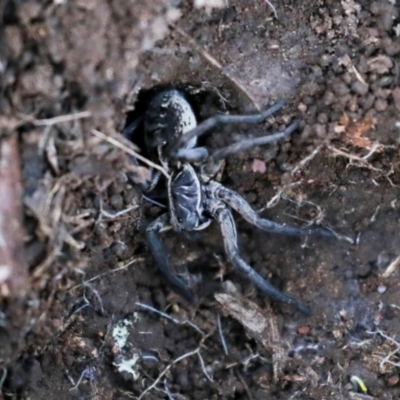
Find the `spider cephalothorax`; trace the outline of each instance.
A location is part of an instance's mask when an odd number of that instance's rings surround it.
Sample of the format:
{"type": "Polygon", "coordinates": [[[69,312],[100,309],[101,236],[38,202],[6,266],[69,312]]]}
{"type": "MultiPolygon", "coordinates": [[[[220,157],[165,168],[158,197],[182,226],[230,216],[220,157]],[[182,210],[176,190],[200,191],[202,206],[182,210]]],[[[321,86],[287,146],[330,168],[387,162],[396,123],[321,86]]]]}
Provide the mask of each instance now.
{"type": "MultiPolygon", "coordinates": [[[[299,236],[315,234],[328,237],[335,237],[334,233],[328,229],[316,226],[300,228],[282,225],[269,220],[260,218],[245,200],[235,192],[225,187],[213,179],[219,169],[221,161],[229,155],[262,145],[275,142],[288,136],[298,127],[298,122],[294,121],[282,132],[256,138],[246,139],[211,153],[204,147],[197,147],[197,137],[220,125],[238,123],[256,124],[263,121],[282,107],[283,103],[279,102],[263,112],[253,115],[217,115],[197,124],[195,114],[183,93],[177,90],[167,90],[156,95],[150,103],[143,118],[145,141],[149,153],[154,161],[161,164],[169,176],[167,183],[168,195],[168,212],[163,214],[148,226],[146,233],[148,244],[160,270],[179,293],[189,300],[193,300],[194,296],[192,291],[170,266],[160,239],[160,233],[170,226],[176,231],[191,231],[205,229],[214,219],[218,222],[221,229],[226,255],[237,271],[249,280],[260,290],[275,300],[293,305],[305,313],[310,313],[310,308],[293,297],[280,291],[249,266],[240,256],[238,250],[235,224],[231,210],[235,210],[247,221],[261,230],[295,236],[299,236]]],[[[146,191],[152,191],[160,177],[160,172],[154,171],[151,182],[142,188],[146,191]]]]}

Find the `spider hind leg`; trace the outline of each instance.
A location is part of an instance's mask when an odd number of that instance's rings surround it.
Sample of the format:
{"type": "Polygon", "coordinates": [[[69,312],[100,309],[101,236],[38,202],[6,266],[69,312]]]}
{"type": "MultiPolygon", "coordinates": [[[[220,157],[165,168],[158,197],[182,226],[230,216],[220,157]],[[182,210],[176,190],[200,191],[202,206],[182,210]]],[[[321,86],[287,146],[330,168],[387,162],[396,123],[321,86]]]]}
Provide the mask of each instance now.
{"type": "Polygon", "coordinates": [[[305,314],[310,316],[311,312],[310,307],[296,299],[296,298],[275,288],[272,284],[261,276],[254,270],[240,257],[237,244],[236,229],[232,213],[224,203],[215,199],[209,198],[207,202],[207,210],[220,225],[222,235],[224,243],[225,251],[229,259],[237,271],[251,282],[262,292],[274,300],[292,305],[305,314]]]}
{"type": "Polygon", "coordinates": [[[206,187],[206,193],[210,196],[222,201],[241,215],[246,221],[260,229],[269,232],[277,233],[292,236],[303,236],[316,235],[331,238],[335,238],[337,237],[335,233],[327,228],[319,226],[312,226],[301,228],[280,224],[266,219],[260,218],[256,212],[251,207],[240,195],[233,191],[214,181],[210,181],[206,187]]]}
{"type": "Polygon", "coordinates": [[[178,277],[176,273],[172,268],[168,260],[159,235],[169,224],[169,214],[163,214],[150,224],[146,230],[147,243],[152,253],[158,267],[161,272],[168,281],[175,289],[180,294],[189,302],[193,302],[195,298],[193,291],[188,287],[182,279],[178,277]]]}

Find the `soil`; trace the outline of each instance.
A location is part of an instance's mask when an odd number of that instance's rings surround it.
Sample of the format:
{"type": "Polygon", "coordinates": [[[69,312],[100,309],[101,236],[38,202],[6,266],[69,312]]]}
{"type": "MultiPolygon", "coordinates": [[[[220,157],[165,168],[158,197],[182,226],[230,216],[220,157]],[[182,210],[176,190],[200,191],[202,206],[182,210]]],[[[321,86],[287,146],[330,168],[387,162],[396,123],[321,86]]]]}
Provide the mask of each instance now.
{"type": "Polygon", "coordinates": [[[3,22],[0,28],[0,67],[1,188],[0,253],[5,266],[0,267],[0,398],[13,399],[400,399],[400,231],[400,154],[400,19],[397,1],[337,0],[226,1],[184,2],[177,0],[134,1],[81,0],[48,2],[12,0],[0,3],[3,22]],[[217,223],[195,236],[164,233],[164,243],[171,262],[197,292],[197,301],[190,305],[173,291],[157,269],[145,241],[144,228],[164,210],[145,199],[129,177],[145,179],[148,169],[135,169],[126,152],[98,136],[102,134],[124,141],[117,133],[144,111],[151,94],[163,87],[178,87],[187,93],[200,121],[218,113],[254,113],[281,99],[286,102],[284,109],[259,126],[231,126],[218,129],[204,139],[205,146],[216,149],[241,139],[279,131],[297,118],[301,126],[285,141],[229,157],[218,178],[224,185],[240,193],[263,218],[300,227],[317,222],[337,233],[338,239],[315,237],[294,238],[261,232],[236,215],[240,253],[251,266],[275,285],[313,307],[309,318],[290,306],[270,301],[236,273],[227,260],[217,223]]]}

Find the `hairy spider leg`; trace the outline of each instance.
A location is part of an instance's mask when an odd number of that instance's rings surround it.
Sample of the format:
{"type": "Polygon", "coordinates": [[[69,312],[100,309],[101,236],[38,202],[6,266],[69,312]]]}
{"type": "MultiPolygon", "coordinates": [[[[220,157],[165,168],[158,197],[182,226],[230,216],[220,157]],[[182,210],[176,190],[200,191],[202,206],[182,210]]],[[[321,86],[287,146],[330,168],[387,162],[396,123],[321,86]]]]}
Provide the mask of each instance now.
{"type": "Polygon", "coordinates": [[[124,137],[132,141],[133,135],[139,126],[142,122],[143,121],[143,117],[140,117],[136,119],[127,126],[125,127],[121,133],[124,137]]]}
{"type": "Polygon", "coordinates": [[[226,205],[221,201],[214,199],[208,199],[206,203],[207,210],[220,225],[222,235],[224,243],[225,251],[230,261],[238,272],[250,281],[261,291],[270,297],[274,300],[288,304],[293,306],[305,314],[310,315],[311,311],[310,307],[297,300],[297,299],[288,294],[282,292],[276,288],[269,282],[261,276],[254,270],[240,257],[237,244],[237,237],[235,224],[232,213],[226,205]]]}
{"type": "Polygon", "coordinates": [[[247,139],[239,141],[221,149],[217,150],[210,155],[204,167],[202,172],[207,176],[212,177],[216,174],[220,167],[221,161],[226,158],[230,155],[246,151],[255,147],[273,143],[285,138],[289,136],[299,125],[299,121],[296,120],[289,125],[286,129],[281,132],[276,133],[267,135],[260,137],[247,139]]]}
{"type": "Polygon", "coordinates": [[[180,160],[180,161],[184,161],[190,163],[198,163],[206,161],[209,156],[209,152],[207,148],[205,147],[196,147],[194,148],[187,148],[179,149],[177,152],[176,158],[180,160]]]}
{"type": "Polygon", "coordinates": [[[284,106],[284,101],[279,101],[268,109],[258,114],[250,115],[216,115],[202,122],[190,131],[182,135],[169,145],[166,150],[166,155],[173,158],[177,158],[178,150],[184,148],[189,141],[202,135],[214,128],[222,125],[243,123],[248,124],[257,124],[263,121],[284,106]]]}
{"type": "Polygon", "coordinates": [[[217,150],[210,155],[208,149],[204,147],[186,148],[177,150],[176,157],[177,159],[191,163],[197,163],[206,161],[208,158],[206,169],[203,171],[211,177],[215,175],[220,166],[220,160],[227,158],[230,155],[246,151],[252,148],[276,142],[289,136],[299,125],[299,121],[296,120],[281,132],[267,135],[261,137],[246,139],[237,142],[218,150],[217,150]]]}
{"type": "Polygon", "coordinates": [[[235,192],[214,181],[211,181],[204,187],[207,195],[222,201],[241,215],[246,221],[260,229],[265,231],[288,235],[289,236],[300,236],[317,235],[332,238],[337,238],[334,232],[326,228],[318,226],[312,226],[301,228],[290,226],[280,224],[266,219],[260,218],[256,212],[251,207],[242,197],[235,192]]]}
{"type": "MultiPolygon", "coordinates": [[[[150,167],[150,177],[148,181],[142,183],[142,178],[138,179],[135,179],[135,172],[129,172],[128,175],[133,182],[140,187],[143,192],[148,193],[152,191],[155,188],[161,177],[161,172],[150,167]]],[[[133,142],[133,137],[139,126],[143,121],[143,117],[139,117],[126,127],[124,129],[120,134],[129,140],[133,142]]],[[[132,164],[138,166],[140,165],[138,161],[134,156],[130,155],[129,158],[132,164]]]]}
{"type": "Polygon", "coordinates": [[[185,284],[183,280],[178,277],[168,261],[165,250],[160,239],[159,235],[169,224],[169,214],[163,214],[150,224],[146,230],[147,243],[159,269],[164,276],[168,281],[184,298],[190,302],[194,301],[195,296],[192,290],[185,284]]]}
{"type": "Polygon", "coordinates": [[[281,132],[276,133],[267,135],[260,137],[255,138],[251,138],[239,141],[221,149],[217,150],[211,154],[210,158],[215,161],[225,159],[230,155],[245,151],[260,146],[268,144],[273,143],[289,136],[299,125],[299,121],[295,120],[292,124],[290,124],[287,128],[281,132]]]}

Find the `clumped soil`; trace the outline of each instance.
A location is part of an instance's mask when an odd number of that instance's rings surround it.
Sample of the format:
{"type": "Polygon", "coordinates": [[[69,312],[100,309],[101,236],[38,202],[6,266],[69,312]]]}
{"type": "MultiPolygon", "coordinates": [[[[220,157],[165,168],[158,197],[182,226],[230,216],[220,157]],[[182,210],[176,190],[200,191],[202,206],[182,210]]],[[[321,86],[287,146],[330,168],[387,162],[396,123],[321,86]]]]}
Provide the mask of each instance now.
{"type": "Polygon", "coordinates": [[[2,220],[1,224],[2,256],[12,267],[0,294],[0,398],[9,399],[381,399],[400,399],[400,232],[399,175],[400,93],[400,16],[395,1],[345,0],[272,0],[277,13],[263,0],[233,0],[221,8],[198,8],[180,0],[134,1],[59,1],[47,2],[14,0],[2,3],[0,100],[2,220]],[[99,137],[98,131],[113,138],[144,109],[153,88],[179,87],[188,93],[200,121],[217,113],[253,113],[282,98],[287,105],[267,122],[253,127],[233,126],[217,130],[203,140],[213,150],[241,139],[280,130],[296,117],[301,127],[285,141],[228,158],[219,178],[223,184],[241,194],[263,218],[298,226],[319,222],[338,233],[337,241],[317,237],[293,238],[261,232],[236,215],[240,253],[253,268],[280,288],[313,307],[313,314],[308,318],[291,307],[270,301],[237,275],[226,259],[217,223],[193,238],[168,232],[164,234],[165,247],[176,270],[187,278],[199,297],[194,304],[188,304],[175,293],[158,272],[145,241],[144,228],[164,210],[146,200],[128,177],[145,178],[147,169],[136,170],[125,152],[99,137]]]}

